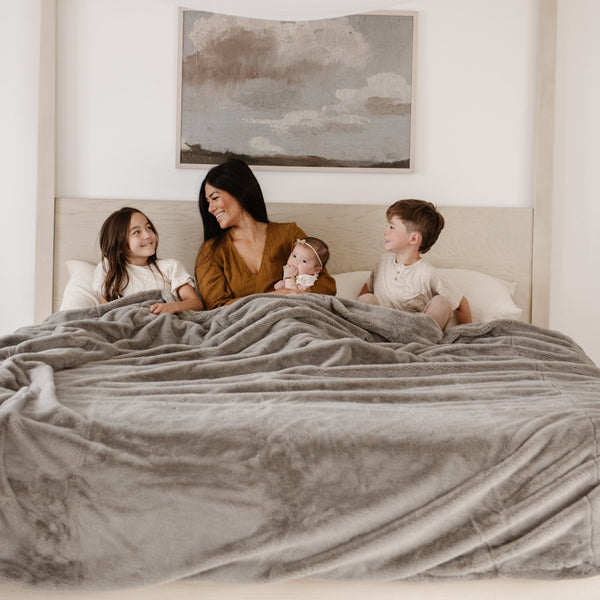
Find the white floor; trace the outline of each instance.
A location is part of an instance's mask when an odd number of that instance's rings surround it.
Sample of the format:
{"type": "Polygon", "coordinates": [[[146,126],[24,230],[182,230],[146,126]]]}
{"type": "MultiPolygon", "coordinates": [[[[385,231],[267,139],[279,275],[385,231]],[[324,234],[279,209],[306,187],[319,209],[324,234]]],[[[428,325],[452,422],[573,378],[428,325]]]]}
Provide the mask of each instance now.
{"type": "Polygon", "coordinates": [[[176,582],[152,587],[114,591],[36,591],[0,584],[0,599],[5,600],[250,600],[496,600],[600,600],[600,576],[586,579],[550,581],[503,579],[435,583],[384,582],[380,583],[364,582],[336,582],[304,580],[286,583],[259,585],[240,585],[203,582],[176,582]]]}

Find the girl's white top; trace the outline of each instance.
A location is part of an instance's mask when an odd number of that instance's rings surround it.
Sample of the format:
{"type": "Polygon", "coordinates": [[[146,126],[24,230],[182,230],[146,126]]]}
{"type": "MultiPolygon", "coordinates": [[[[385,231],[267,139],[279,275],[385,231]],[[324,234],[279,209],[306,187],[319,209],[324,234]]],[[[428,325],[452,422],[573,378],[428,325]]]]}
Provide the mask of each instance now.
{"type": "MultiPolygon", "coordinates": [[[[156,262],[160,270],[153,266],[140,266],[128,264],[127,271],[130,280],[122,293],[125,296],[142,291],[157,290],[171,291],[174,295],[182,285],[189,284],[194,288],[194,280],[181,263],[175,259],[160,259],[156,262]]],[[[103,292],[103,285],[106,274],[105,261],[101,261],[96,267],[93,278],[93,289],[102,296],[103,292]]]]}
{"type": "Polygon", "coordinates": [[[433,296],[438,295],[443,296],[449,300],[453,310],[457,308],[463,296],[452,283],[442,278],[433,266],[421,258],[417,262],[410,265],[396,264],[394,253],[387,253],[379,260],[372,275],[370,288],[373,292],[382,306],[392,307],[411,312],[422,312],[433,296]]]}

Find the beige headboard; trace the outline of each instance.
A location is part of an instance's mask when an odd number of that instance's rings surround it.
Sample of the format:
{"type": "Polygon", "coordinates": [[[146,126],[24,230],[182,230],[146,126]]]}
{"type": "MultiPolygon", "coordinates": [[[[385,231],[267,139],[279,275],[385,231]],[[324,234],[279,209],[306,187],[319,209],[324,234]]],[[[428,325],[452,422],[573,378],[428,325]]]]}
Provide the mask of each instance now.
{"type": "MultiPolygon", "coordinates": [[[[532,293],[531,283],[533,212],[531,208],[459,207],[439,207],[446,220],[446,225],[438,241],[427,256],[436,266],[474,269],[518,283],[515,300],[523,312],[523,320],[530,321],[532,293]]],[[[159,256],[180,259],[193,274],[196,253],[202,241],[202,223],[195,201],[115,200],[57,198],[55,204],[55,217],[53,309],[58,309],[68,277],[64,260],[77,259],[95,263],[99,261],[98,234],[102,223],[109,214],[123,206],[132,206],[144,212],[154,223],[159,233],[159,256]]],[[[295,221],[307,234],[322,238],[328,243],[330,250],[328,269],[332,274],[349,271],[371,269],[382,252],[382,233],[385,223],[385,205],[291,204],[272,203],[267,205],[270,220],[284,222],[295,221]]]]}

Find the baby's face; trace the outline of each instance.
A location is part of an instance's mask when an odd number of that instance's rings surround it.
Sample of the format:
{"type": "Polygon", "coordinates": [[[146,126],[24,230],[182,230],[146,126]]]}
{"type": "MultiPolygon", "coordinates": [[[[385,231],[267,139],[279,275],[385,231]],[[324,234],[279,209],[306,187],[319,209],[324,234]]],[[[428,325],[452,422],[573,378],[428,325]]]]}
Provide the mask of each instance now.
{"type": "Polygon", "coordinates": [[[287,264],[296,267],[298,275],[306,274],[311,275],[319,273],[322,270],[315,252],[310,247],[300,244],[296,244],[288,259],[287,264]]]}

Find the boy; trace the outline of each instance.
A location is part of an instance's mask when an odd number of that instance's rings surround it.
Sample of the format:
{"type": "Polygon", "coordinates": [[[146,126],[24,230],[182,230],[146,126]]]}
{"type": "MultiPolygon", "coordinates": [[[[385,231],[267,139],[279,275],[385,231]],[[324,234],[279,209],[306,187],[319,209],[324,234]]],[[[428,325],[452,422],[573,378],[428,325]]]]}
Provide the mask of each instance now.
{"type": "Polygon", "coordinates": [[[395,202],[386,211],[387,225],[384,231],[384,247],[389,252],[381,258],[371,275],[370,286],[364,286],[358,301],[401,309],[410,312],[423,312],[431,316],[443,330],[454,312],[459,324],[472,322],[470,307],[468,301],[449,283],[440,278],[433,266],[420,256],[425,253],[433,246],[444,226],[444,219],[432,203],[419,200],[410,199],[395,202]]]}

